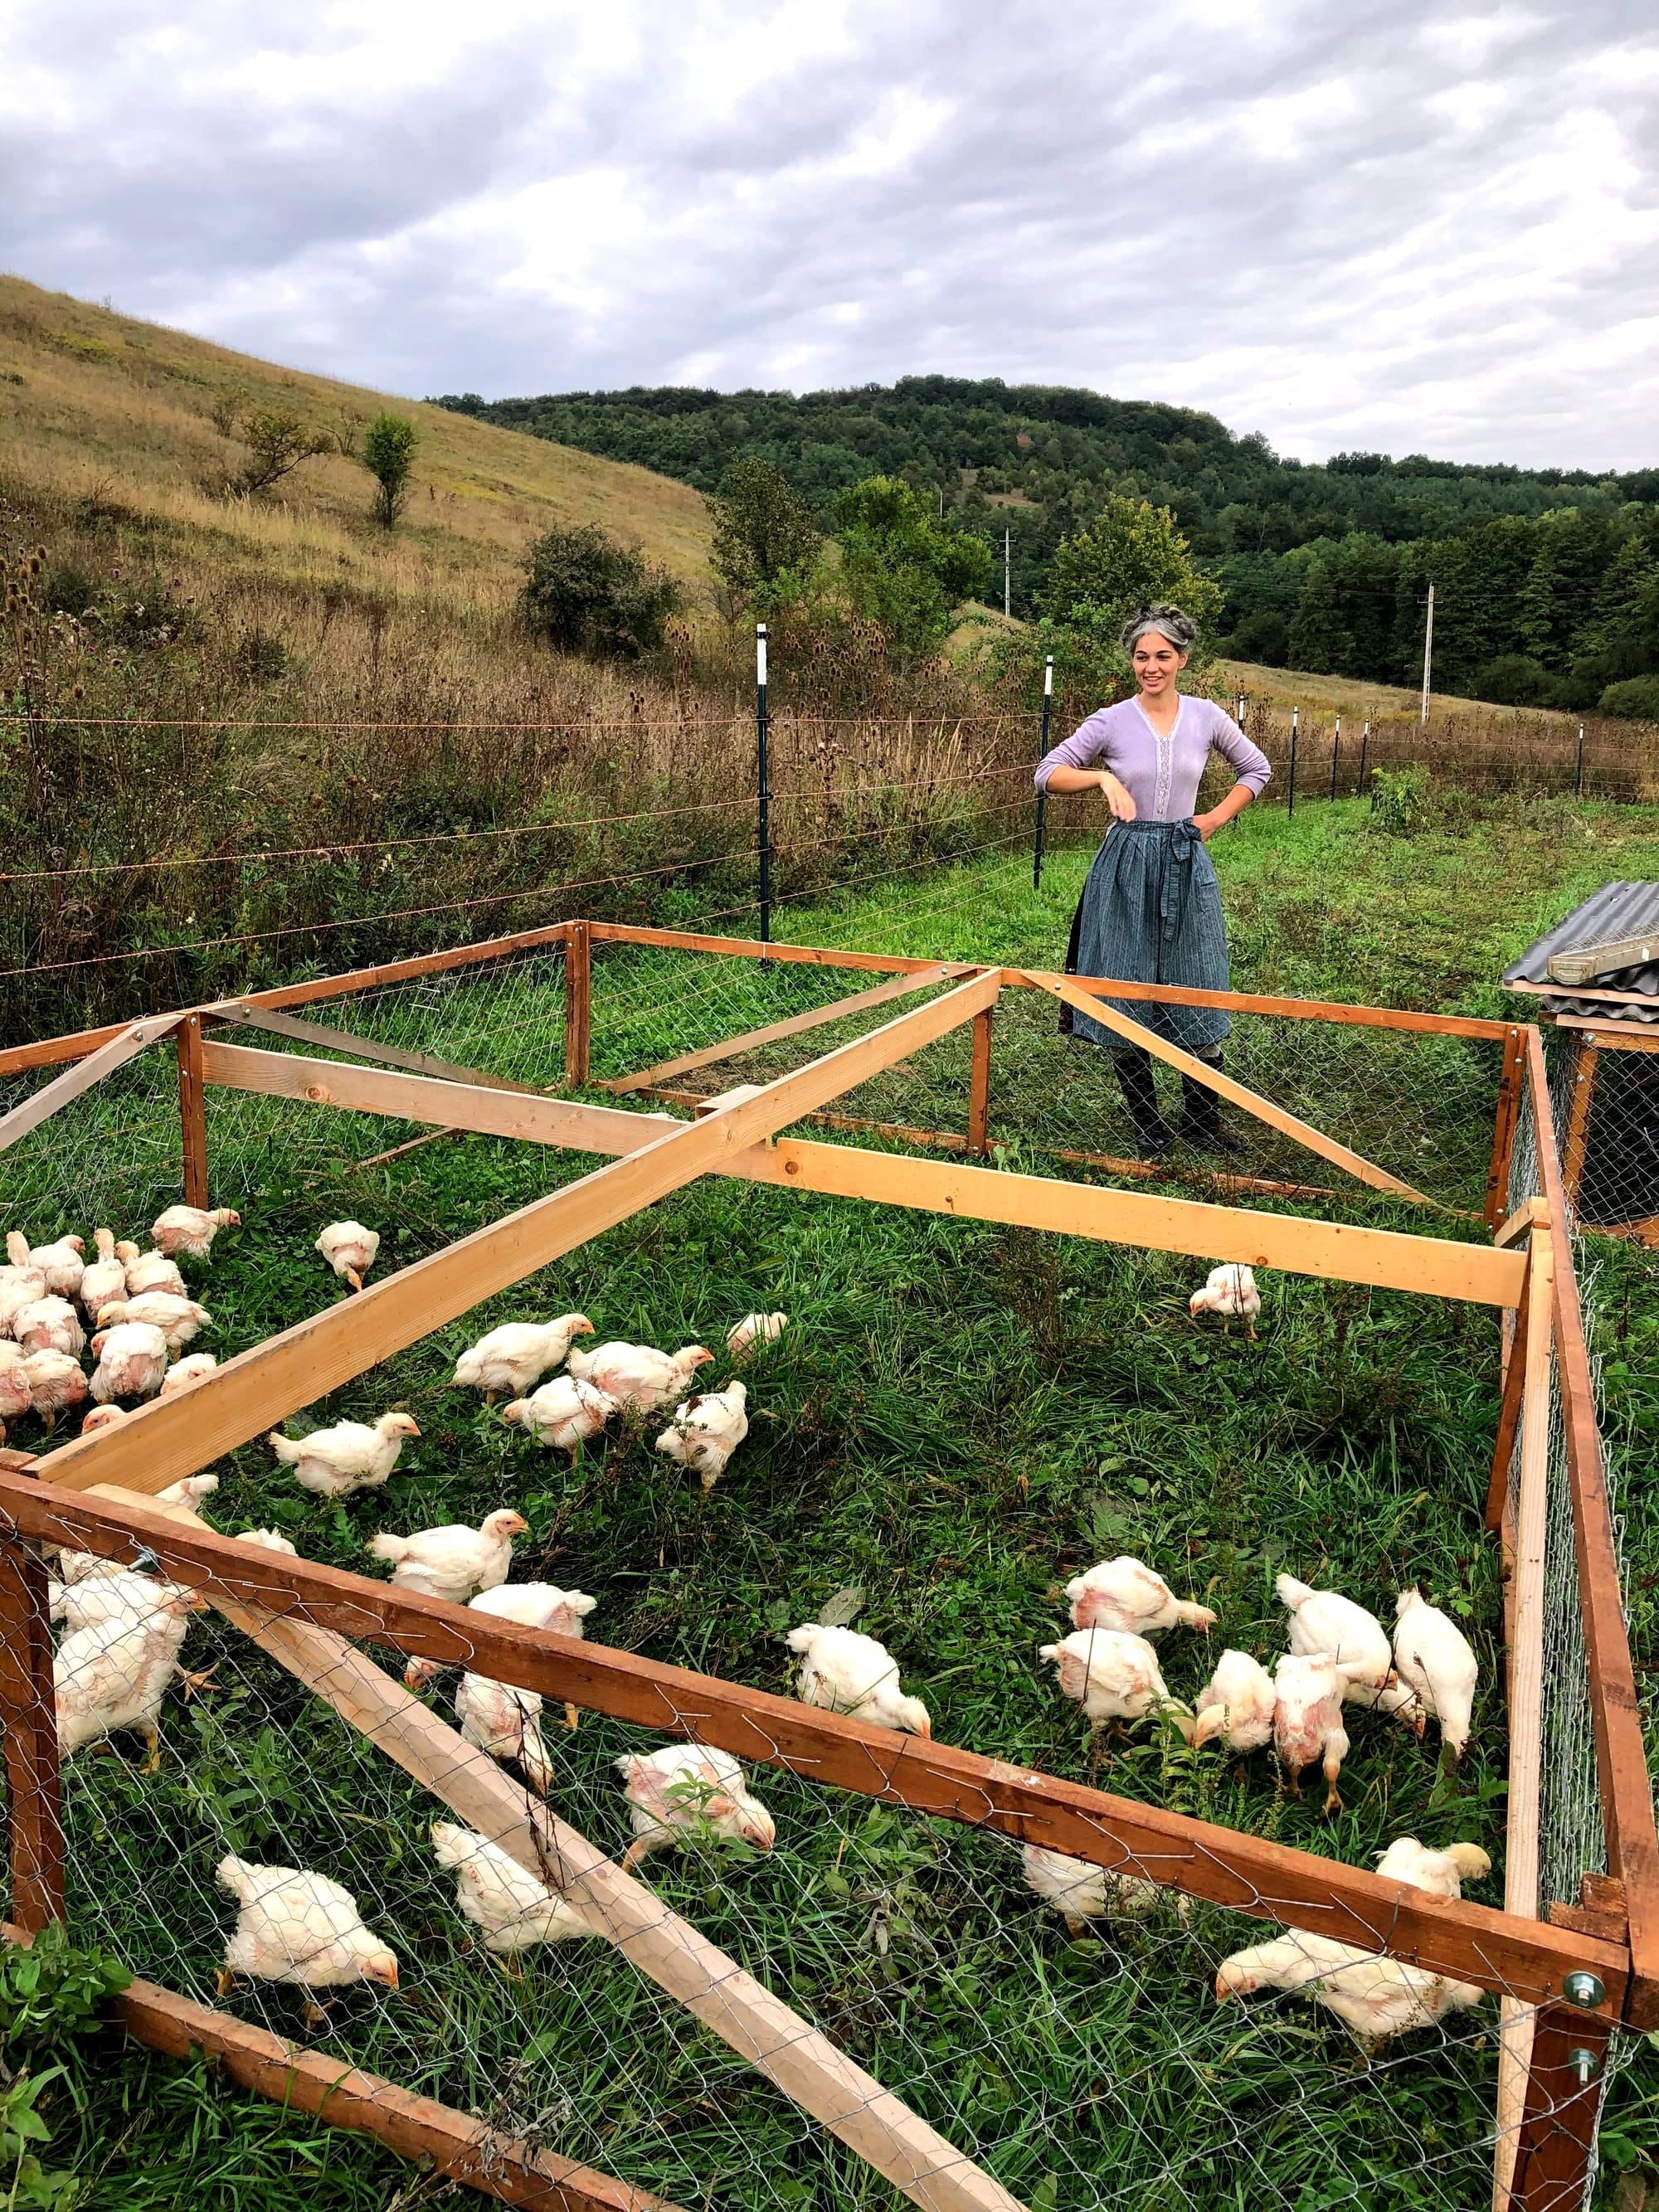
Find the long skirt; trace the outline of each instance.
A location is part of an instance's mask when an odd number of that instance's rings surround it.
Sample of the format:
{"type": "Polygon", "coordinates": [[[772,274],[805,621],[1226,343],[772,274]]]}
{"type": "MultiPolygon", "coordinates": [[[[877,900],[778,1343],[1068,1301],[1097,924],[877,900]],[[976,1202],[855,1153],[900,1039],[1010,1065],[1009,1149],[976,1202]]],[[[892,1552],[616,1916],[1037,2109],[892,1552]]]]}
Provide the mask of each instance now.
{"type": "MultiPolygon", "coordinates": [[[[1092,864],[1073,918],[1066,964],[1066,973],[1221,991],[1230,988],[1226,935],[1215,870],[1198,832],[1190,819],[1177,823],[1114,822],[1092,864]]],[[[1230,1034],[1231,1018],[1224,1010],[1140,1000],[1106,1000],[1108,1006],[1195,1055],[1212,1052],[1230,1034]]],[[[1060,1030],[1114,1051],[1133,1050],[1133,1042],[1068,1007],[1061,1009],[1060,1030]]]]}

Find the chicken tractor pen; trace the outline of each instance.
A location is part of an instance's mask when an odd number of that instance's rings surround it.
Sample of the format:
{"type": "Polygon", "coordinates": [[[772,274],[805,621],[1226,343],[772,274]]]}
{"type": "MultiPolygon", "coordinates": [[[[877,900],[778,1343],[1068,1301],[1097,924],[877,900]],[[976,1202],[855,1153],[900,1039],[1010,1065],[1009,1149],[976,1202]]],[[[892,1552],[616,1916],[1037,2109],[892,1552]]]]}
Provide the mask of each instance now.
{"type": "Polygon", "coordinates": [[[143,1975],[118,2002],[129,2032],[518,2205],[920,2204],[930,2209],[1504,2204],[1553,2212],[1587,2200],[1601,2095],[1629,2033],[1659,2027],[1659,1864],[1610,1504],[1540,1031],[1515,1025],[580,922],[0,1053],[0,1199],[32,1246],[97,1220],[125,1237],[176,1199],[240,1212],[190,1285],[213,1308],[221,1365],[70,1442],[26,1413],[0,1459],[0,1689],[14,1942],[62,1920],[143,1975]],[[1189,1741],[1192,1695],[1228,1645],[1267,1657],[1285,1633],[1274,1571],[1379,1602],[1421,1579],[1459,1613],[1483,1668],[1462,1762],[1421,1711],[1344,1707],[1349,1751],[1327,1800],[1245,1743],[1189,1741]],[[448,1376],[479,1325],[569,1308],[602,1339],[688,1341],[775,1303],[790,1323],[737,1364],[753,1435],[713,1486],[658,1453],[631,1414],[562,1457],[448,1376]],[[114,1562],[186,1585],[155,1679],[171,1681],[186,1616],[192,1669],[161,1709],[159,1760],[58,1751],[53,1614],[114,1562]],[[1113,1552],[1139,1553],[1196,1601],[1157,1647],[1170,1680],[1127,1729],[1091,1732],[1037,1652],[1066,1636],[1065,1575],[1113,1552]],[[598,1606],[561,1633],[375,1577],[366,1540],[504,1506],[527,1527],[511,1573],[585,1585],[598,1606]],[[1092,1013],[1223,1097],[1233,1157],[1134,1158],[1096,1055],[1055,1035],[1062,1007],[1092,1013]],[[228,1938],[265,1869],[298,1866],[343,1886],[365,1951],[337,1987],[257,1975],[228,1938]],[[786,1629],[848,1624],[863,1607],[927,1711],[902,1729],[792,1696],[786,1629]],[[272,1460],[266,1433],[393,1407],[421,1437],[390,1486],[311,1500],[272,1460]],[[1102,1005],[1219,1003],[1235,1018],[1224,1077],[1102,1005]],[[350,1292],[310,1249],[333,1212],[374,1213],[398,1249],[350,1292]],[[683,1741],[736,1756],[675,1782],[654,1826],[617,1762],[683,1741]],[[1261,1340],[1186,1311],[1213,1263],[1261,1271],[1261,1340]],[[456,1670],[527,1721],[518,1758],[453,1720],[456,1670]],[[516,1934],[466,1911],[468,1861],[517,1897],[516,1934]]]}

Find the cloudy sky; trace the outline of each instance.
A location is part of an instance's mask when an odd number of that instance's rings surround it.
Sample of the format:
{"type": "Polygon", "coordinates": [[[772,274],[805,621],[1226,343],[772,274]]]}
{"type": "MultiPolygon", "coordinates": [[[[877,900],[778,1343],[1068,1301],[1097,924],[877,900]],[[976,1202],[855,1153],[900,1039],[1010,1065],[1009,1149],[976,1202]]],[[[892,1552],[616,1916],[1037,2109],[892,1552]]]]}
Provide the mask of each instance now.
{"type": "Polygon", "coordinates": [[[1140,8],[1062,0],[338,0],[286,9],[236,0],[11,0],[0,14],[0,268],[282,361],[415,395],[467,388],[491,396],[645,381],[812,388],[930,371],[1071,384],[1200,406],[1308,459],[1345,447],[1625,468],[1659,462],[1659,9],[1649,0],[1526,0],[1464,12],[1443,0],[1164,0],[1140,8]]]}

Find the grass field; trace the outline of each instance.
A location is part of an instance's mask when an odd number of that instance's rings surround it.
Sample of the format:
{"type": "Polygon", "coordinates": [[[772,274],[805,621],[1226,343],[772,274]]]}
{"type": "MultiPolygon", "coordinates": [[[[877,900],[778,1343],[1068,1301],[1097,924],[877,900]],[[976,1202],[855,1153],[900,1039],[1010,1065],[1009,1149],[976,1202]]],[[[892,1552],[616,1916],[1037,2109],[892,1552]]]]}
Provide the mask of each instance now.
{"type": "MultiPolygon", "coordinates": [[[[1273,1573],[1334,1583],[1382,1613],[1412,1578],[1464,1616],[1486,1668],[1474,1747],[1455,1778],[1397,1727],[1356,1715],[1340,1816],[1276,1790],[1270,1763],[1192,1753],[1151,1727],[1111,1751],[1106,1785],[1363,1863],[1395,1834],[1482,1842],[1501,1868],[1504,1743],[1494,1682],[1497,1563],[1478,1528],[1493,1422],[1494,1321],[1472,1310],[1276,1278],[1257,1345],[1193,1325],[1185,1302],[1201,1270],[1173,1258],[714,1182],[683,1192],[307,1412],[301,1424],[408,1406],[423,1431],[385,1492],[325,1510],[249,1446],[223,1466],[216,1526],[280,1525],[312,1556],[359,1568],[372,1530],[468,1518],[509,1499],[532,1521],[514,1570],[595,1594],[594,1637],[776,1690],[789,1680],[781,1632],[853,1585],[945,1739],[1070,1775],[1087,1771],[1086,1732],[1036,1662],[1062,1624],[1059,1585],[1096,1557],[1133,1550],[1218,1610],[1221,1638],[1267,1655],[1283,1642],[1273,1573]],[[447,1381],[455,1352],[496,1318],[580,1306],[606,1335],[710,1343],[750,1307],[789,1310],[793,1329],[752,1375],[751,1435],[711,1498],[629,1432],[566,1469],[447,1381]]],[[[654,1860],[662,1892],[1034,2205],[1477,2204],[1493,2061],[1491,2008],[1369,2064],[1328,2016],[1279,1999],[1218,2011],[1207,1993],[1218,1957],[1264,1931],[1217,1911],[1104,1924],[1077,1945],[1024,1890],[1006,1849],[759,1771],[780,1833],[769,1861],[654,1860]]],[[[473,2109],[544,2114],[554,2145],[692,2204],[887,2203],[724,2052],[590,1945],[538,1955],[517,1989],[473,1954],[423,1845],[426,1801],[343,1739],[266,1662],[200,1628],[190,1663],[220,1660],[218,1695],[167,1708],[161,1773],[84,1757],[65,1771],[78,1918],[155,1978],[208,1996],[227,1917],[210,1872],[222,1850],[325,1865],[351,1885],[407,1960],[404,1998],[341,2006],[325,2045],[473,2109]]],[[[1659,817],[1551,805],[1478,808],[1401,841],[1352,805],[1246,817],[1216,848],[1241,988],[1497,1012],[1502,962],[1599,881],[1656,872],[1659,817]]],[[[386,1264],[402,1264],[579,1173],[588,1163],[472,1137],[361,1167],[410,1129],[211,1096],[210,1143],[246,1212],[202,1276],[222,1350],[240,1348],[329,1302],[334,1287],[308,1246],[322,1221],[352,1212],[387,1231],[386,1264]]],[[[95,2046],[76,2061],[77,2119],[58,2101],[57,2154],[90,2178],[89,2206],[412,2203],[391,2160],[148,2059],[95,2046]]],[[[807,943],[1053,963],[1087,855],[1069,847],[1034,893],[1023,857],[947,872],[830,908],[793,908],[780,933],[807,943]]],[[[1486,1143],[1466,1134],[1485,1076],[1478,1052],[1420,1070],[1387,1054],[1333,1091],[1329,1066],[1255,1025],[1237,1050],[1290,1103],[1416,1158],[1425,1188],[1459,1205],[1486,1143]]],[[[622,1072],[861,981],[629,953],[603,958],[595,981],[595,1072],[622,1072]]],[[[351,1021],[501,1072],[555,1081],[562,1052],[557,968],[543,960],[481,985],[354,1005],[351,1021]]],[[[1004,994],[992,1115],[1012,1161],[1083,1133],[1109,1151],[1123,1140],[1106,1073],[1081,1048],[1050,1045],[1039,1001],[1004,994]]],[[[1604,1253],[1601,1339],[1614,1445],[1629,1465],[1654,1437],[1655,1261],[1616,1245],[1604,1253]]],[[[147,1221],[167,1171],[161,1145],[64,1117],[57,1152],[27,1155],[32,1231],[58,1228],[50,1187],[124,1194],[118,1232],[147,1221]]],[[[610,1849],[627,1835],[610,1760],[632,1733],[592,1718],[553,1746],[560,1810],[610,1849]]],[[[945,1044],[891,1074],[854,1109],[960,1127],[964,1056],[945,1044]]],[[[1654,1662],[1652,1508],[1626,1491],[1638,1668],[1654,1662]]],[[[1613,2138],[1621,2159],[1652,2140],[1652,2081],[1640,2066],[1621,2077],[1613,2138]]],[[[1202,1642],[1173,1631],[1161,1647],[1177,1696],[1204,1679],[1202,1642]]],[[[1455,1219],[1364,1198],[1344,1216],[1466,1234],[1455,1219]]],[[[296,2029],[286,1999],[244,1991],[240,2008],[296,2029]]],[[[131,1131],[153,1118],[135,1081],[131,1131]]]]}

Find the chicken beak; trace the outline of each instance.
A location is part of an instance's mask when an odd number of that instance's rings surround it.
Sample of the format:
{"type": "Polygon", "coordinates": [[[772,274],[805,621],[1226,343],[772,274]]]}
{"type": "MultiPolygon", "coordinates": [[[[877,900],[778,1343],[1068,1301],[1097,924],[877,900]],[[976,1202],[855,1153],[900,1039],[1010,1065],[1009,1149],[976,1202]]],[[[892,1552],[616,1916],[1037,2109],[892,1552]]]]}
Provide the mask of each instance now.
{"type": "Polygon", "coordinates": [[[419,1437],[422,1432],[412,1417],[408,1417],[410,1423],[408,1433],[412,1437],[419,1437]]]}
{"type": "Polygon", "coordinates": [[[396,1958],[390,1958],[383,1964],[378,1961],[371,1964],[364,1970],[366,1978],[394,1992],[398,1989],[398,1971],[396,1958]]]}
{"type": "Polygon", "coordinates": [[[359,1272],[353,1268],[348,1267],[344,1272],[346,1279],[354,1291],[361,1292],[363,1287],[362,1277],[359,1272]]]}
{"type": "Polygon", "coordinates": [[[1233,2000],[1235,1992],[1221,1976],[1218,1975],[1214,1988],[1214,1997],[1217,2004],[1224,2004],[1233,2000]]]}

